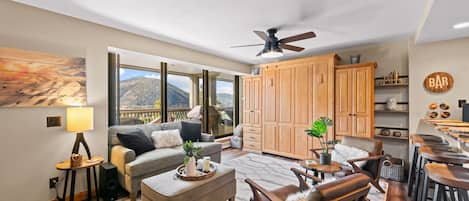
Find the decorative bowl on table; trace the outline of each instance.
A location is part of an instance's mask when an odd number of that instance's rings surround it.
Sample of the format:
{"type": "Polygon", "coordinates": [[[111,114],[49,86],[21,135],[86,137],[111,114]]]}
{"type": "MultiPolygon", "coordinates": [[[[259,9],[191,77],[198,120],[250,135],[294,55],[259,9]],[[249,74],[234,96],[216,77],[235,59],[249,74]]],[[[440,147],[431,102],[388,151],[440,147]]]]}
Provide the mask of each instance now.
{"type": "Polygon", "coordinates": [[[176,174],[181,180],[188,181],[197,181],[207,179],[215,175],[217,168],[215,164],[214,163],[210,163],[210,166],[209,171],[205,172],[201,170],[203,169],[197,169],[196,171],[196,175],[190,176],[186,174],[186,169],[184,164],[177,167],[176,170],[176,174]]]}

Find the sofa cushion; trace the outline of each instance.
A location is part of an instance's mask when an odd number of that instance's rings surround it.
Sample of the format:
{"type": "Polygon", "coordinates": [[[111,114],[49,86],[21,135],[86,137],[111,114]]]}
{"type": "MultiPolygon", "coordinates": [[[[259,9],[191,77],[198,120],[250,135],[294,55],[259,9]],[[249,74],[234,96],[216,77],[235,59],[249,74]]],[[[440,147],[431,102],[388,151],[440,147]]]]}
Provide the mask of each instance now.
{"type": "MultiPolygon", "coordinates": [[[[200,153],[204,156],[210,155],[218,153],[222,151],[222,145],[221,143],[213,142],[196,142],[195,141],[194,146],[201,147],[202,149],[202,153],[200,153]]],[[[184,153],[182,146],[178,146],[176,147],[171,148],[175,150],[176,150],[182,153],[184,153]]]]}
{"type": "Polygon", "coordinates": [[[168,123],[164,123],[160,124],[160,125],[163,131],[164,130],[174,130],[176,129],[181,130],[181,122],[166,122],[168,123]]]}
{"type": "Polygon", "coordinates": [[[181,123],[181,136],[184,142],[187,141],[197,142],[200,141],[201,137],[201,125],[200,123],[188,122],[184,121],[182,122],[181,123]]]}
{"type": "Polygon", "coordinates": [[[122,144],[123,146],[134,151],[137,156],[149,151],[154,150],[155,148],[151,141],[147,138],[143,132],[139,130],[139,131],[128,133],[117,133],[117,136],[119,140],[122,144]]]}
{"type": "Polygon", "coordinates": [[[130,133],[142,130],[146,137],[151,140],[151,134],[153,131],[162,130],[161,125],[159,124],[145,124],[143,125],[121,125],[113,126],[108,129],[109,141],[110,145],[117,145],[121,144],[118,138],[117,137],[117,133],[130,133]]]}
{"type": "Polygon", "coordinates": [[[133,161],[125,165],[126,173],[127,174],[133,177],[143,175],[152,172],[172,167],[176,166],[183,163],[184,155],[183,153],[184,152],[169,148],[165,148],[161,149],[156,149],[145,153],[140,155],[133,161]]]}

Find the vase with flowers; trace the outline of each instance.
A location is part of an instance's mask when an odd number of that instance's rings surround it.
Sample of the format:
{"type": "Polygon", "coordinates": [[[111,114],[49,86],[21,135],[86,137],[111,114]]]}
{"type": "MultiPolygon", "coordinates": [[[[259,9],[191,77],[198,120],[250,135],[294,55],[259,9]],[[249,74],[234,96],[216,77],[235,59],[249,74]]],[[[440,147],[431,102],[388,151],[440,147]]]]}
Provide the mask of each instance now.
{"type": "Polygon", "coordinates": [[[308,135],[319,139],[322,150],[322,152],[320,155],[320,164],[325,165],[327,165],[331,163],[331,155],[329,152],[329,145],[333,145],[337,143],[337,141],[335,140],[328,140],[327,131],[328,133],[328,127],[332,126],[333,125],[333,121],[329,118],[325,117],[320,117],[319,119],[315,120],[312,124],[311,128],[304,131],[308,134],[308,135]]]}

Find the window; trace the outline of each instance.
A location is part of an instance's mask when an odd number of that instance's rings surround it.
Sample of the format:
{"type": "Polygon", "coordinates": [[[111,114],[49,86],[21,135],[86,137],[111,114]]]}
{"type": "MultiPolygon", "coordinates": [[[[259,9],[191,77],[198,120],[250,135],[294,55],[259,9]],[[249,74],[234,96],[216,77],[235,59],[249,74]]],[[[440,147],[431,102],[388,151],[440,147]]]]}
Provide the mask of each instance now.
{"type": "Polygon", "coordinates": [[[120,124],[126,125],[129,124],[140,124],[160,121],[160,74],[158,71],[151,69],[138,69],[121,66],[120,69],[119,91],[120,111],[120,124]]]}
{"type": "Polygon", "coordinates": [[[219,125],[217,136],[223,136],[230,135],[233,133],[233,129],[234,121],[233,123],[234,107],[234,84],[232,80],[221,79],[217,79],[215,83],[216,83],[216,107],[218,111],[220,120],[219,125]]]}
{"type": "Polygon", "coordinates": [[[182,120],[187,119],[187,114],[191,109],[191,100],[192,82],[191,77],[183,75],[173,74],[168,74],[167,81],[168,79],[167,89],[168,111],[168,121],[178,121],[182,120]]]}

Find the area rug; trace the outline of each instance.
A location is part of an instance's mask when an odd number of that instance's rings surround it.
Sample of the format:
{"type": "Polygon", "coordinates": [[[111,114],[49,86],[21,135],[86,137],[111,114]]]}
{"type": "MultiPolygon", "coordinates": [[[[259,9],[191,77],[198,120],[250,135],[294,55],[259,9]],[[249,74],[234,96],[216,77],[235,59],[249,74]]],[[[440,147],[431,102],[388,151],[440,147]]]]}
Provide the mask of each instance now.
{"type": "MultiPolygon", "coordinates": [[[[274,157],[250,153],[238,158],[222,162],[222,164],[236,169],[237,190],[236,197],[236,201],[249,201],[252,196],[252,194],[248,184],[243,181],[247,178],[250,178],[261,186],[269,190],[291,184],[298,185],[298,181],[294,174],[291,172],[290,168],[294,167],[299,169],[303,169],[298,163],[274,157]]],[[[386,197],[385,193],[380,193],[377,189],[372,186],[369,193],[368,198],[371,201],[385,201],[386,197]]],[[[389,185],[385,182],[381,181],[381,185],[386,191],[389,185]]],[[[326,176],[325,182],[331,181],[335,179],[333,176],[326,176]]]]}

